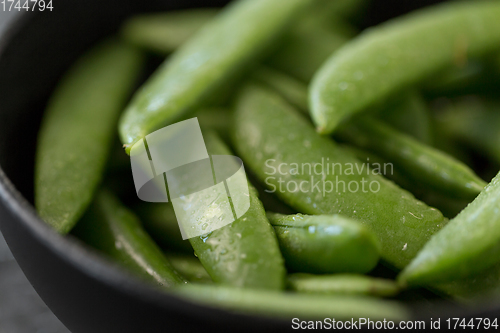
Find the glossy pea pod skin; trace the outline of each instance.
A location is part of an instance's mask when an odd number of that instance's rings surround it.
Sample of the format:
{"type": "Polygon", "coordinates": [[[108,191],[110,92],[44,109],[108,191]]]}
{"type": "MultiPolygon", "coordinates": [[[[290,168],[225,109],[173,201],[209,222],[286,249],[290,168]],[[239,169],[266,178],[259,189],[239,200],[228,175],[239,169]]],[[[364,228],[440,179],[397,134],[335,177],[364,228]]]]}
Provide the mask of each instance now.
{"type": "Polygon", "coordinates": [[[299,12],[310,4],[313,0],[239,0],[224,8],[217,17],[201,29],[184,44],[162,65],[136,94],[120,120],[119,130],[122,142],[127,146],[127,152],[135,142],[156,129],[178,120],[187,113],[202,105],[204,101],[216,94],[230,80],[246,70],[249,64],[259,60],[285,31],[299,12]],[[259,26],[254,25],[256,21],[260,22],[259,26]]]}
{"type": "Polygon", "coordinates": [[[500,48],[500,3],[493,1],[476,1],[472,2],[453,2],[426,9],[394,19],[377,27],[368,30],[357,37],[330,57],[314,77],[310,89],[310,102],[312,118],[319,132],[325,134],[333,132],[341,121],[392,96],[402,89],[418,83],[431,75],[456,63],[460,64],[466,61],[468,57],[477,57],[500,48]]]}
{"type": "Polygon", "coordinates": [[[143,55],[135,49],[115,41],[106,41],[95,47],[76,62],[63,78],[50,100],[43,119],[38,139],[35,168],[35,205],[41,218],[62,234],[69,232],[76,223],[92,200],[93,195],[103,175],[106,161],[114,138],[114,131],[120,112],[135,84],[143,65],[143,55]]]}
{"type": "Polygon", "coordinates": [[[445,153],[424,144],[398,131],[371,117],[357,117],[348,123],[340,126],[336,133],[337,137],[361,148],[370,150],[394,163],[407,174],[435,189],[460,198],[467,198],[474,199],[487,184],[466,165],[445,153]]]}
{"type": "MultiPolygon", "coordinates": [[[[455,196],[473,199],[487,185],[471,169],[459,161],[448,155],[422,143],[411,137],[403,134],[374,118],[357,118],[340,127],[336,134],[338,138],[364,149],[370,150],[385,158],[410,175],[415,179],[440,191],[448,192],[455,196]]],[[[254,76],[257,82],[261,82],[279,93],[290,103],[303,112],[307,112],[307,91],[305,85],[294,79],[276,71],[261,68],[254,76]]],[[[414,104],[412,95],[402,98],[408,101],[402,104],[414,104]]],[[[430,124],[424,126],[429,130],[430,124]]]]}
{"type": "MultiPolygon", "coordinates": [[[[245,214],[231,223],[206,235],[190,238],[189,240],[197,256],[215,283],[239,287],[244,287],[260,289],[270,289],[279,290],[284,288],[285,270],[283,258],[280,252],[276,235],[267,218],[263,207],[257,196],[255,189],[249,183],[250,207],[245,214]]],[[[215,134],[206,131],[204,138],[209,154],[214,155],[230,155],[231,153],[225,145],[215,134]]]]}
{"type": "Polygon", "coordinates": [[[409,284],[425,284],[452,281],[456,279],[468,277],[490,267],[499,262],[500,248],[500,172],[477,198],[445,227],[434,235],[405,270],[401,274],[399,279],[409,284]]]}
{"type": "Polygon", "coordinates": [[[86,243],[97,249],[121,265],[142,278],[163,288],[167,288],[177,284],[182,284],[187,281],[180,274],[175,271],[162,252],[141,226],[139,221],[135,215],[122,205],[114,195],[106,190],[100,190],[97,194],[95,200],[87,213],[74,230],[74,234],[86,243]]]}
{"type": "Polygon", "coordinates": [[[401,288],[396,282],[391,280],[371,277],[363,275],[351,274],[317,275],[298,273],[287,276],[287,282],[288,288],[299,293],[347,295],[362,295],[384,297],[391,297],[397,295],[401,288]]]}
{"type": "Polygon", "coordinates": [[[313,273],[366,273],[370,271],[376,266],[379,259],[380,244],[377,238],[364,226],[360,222],[337,215],[320,215],[308,216],[300,214],[292,215],[285,215],[274,213],[268,213],[268,218],[276,233],[286,265],[294,271],[313,273]]]}
{"type": "Polygon", "coordinates": [[[391,320],[396,321],[408,319],[409,313],[402,303],[368,297],[359,297],[341,295],[337,296],[329,295],[316,295],[285,293],[276,291],[234,288],[224,286],[202,285],[191,284],[176,289],[177,295],[208,306],[218,306],[233,311],[255,314],[270,317],[279,317],[289,320],[293,318],[324,320],[326,318],[335,318],[335,320],[350,320],[354,318],[370,318],[370,320],[391,320]]]}
{"type": "Polygon", "coordinates": [[[197,8],[193,9],[166,12],[164,13],[146,14],[134,16],[126,21],[121,28],[120,35],[127,42],[138,47],[153,51],[161,55],[173,52],[211,20],[217,15],[219,9],[211,8],[197,8]]]}
{"type": "Polygon", "coordinates": [[[339,147],[329,138],[319,136],[305,119],[281,98],[273,93],[254,85],[248,85],[241,91],[236,104],[235,123],[233,131],[233,144],[246,165],[269,190],[274,193],[290,206],[305,214],[317,215],[326,214],[340,214],[360,221],[377,236],[381,243],[381,257],[394,266],[402,268],[411,260],[432,235],[445,224],[446,220],[440,212],[415,199],[413,195],[380,176],[368,171],[367,166],[339,147]],[[318,174],[308,171],[307,165],[322,165],[325,171],[318,174]],[[285,188],[294,182],[299,186],[304,183],[302,191],[285,188]],[[328,180],[337,189],[323,192],[323,184],[329,188],[328,180]],[[348,186],[351,181],[352,190],[358,184],[358,191],[349,191],[341,182],[348,186]],[[332,173],[332,163],[337,163],[335,167],[337,171],[332,173]],[[330,173],[325,169],[328,162],[330,166],[330,173]],[[305,171],[300,171],[301,165],[305,165],[305,171]],[[367,187],[362,191],[363,182],[367,187]],[[368,190],[371,183],[373,191],[368,190]],[[315,186],[321,180],[325,181],[315,186]]]}

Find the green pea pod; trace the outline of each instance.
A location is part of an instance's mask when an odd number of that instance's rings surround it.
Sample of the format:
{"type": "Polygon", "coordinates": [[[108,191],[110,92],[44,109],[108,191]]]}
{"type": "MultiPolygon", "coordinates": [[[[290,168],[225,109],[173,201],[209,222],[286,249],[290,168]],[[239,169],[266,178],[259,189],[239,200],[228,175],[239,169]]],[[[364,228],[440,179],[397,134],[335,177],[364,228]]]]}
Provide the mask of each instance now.
{"type": "Polygon", "coordinates": [[[65,75],[50,100],[43,119],[38,139],[35,168],[35,204],[40,217],[61,233],[65,234],[71,230],[90,203],[104,172],[105,165],[112,142],[118,115],[132,90],[140,72],[144,57],[136,50],[113,41],[108,41],[97,46],[81,58],[65,75]]]}
{"type": "Polygon", "coordinates": [[[171,203],[147,203],[143,202],[137,206],[134,210],[141,220],[145,229],[161,247],[175,252],[192,253],[193,249],[188,240],[183,240],[173,207],[171,203]]]}
{"type": "Polygon", "coordinates": [[[334,294],[361,295],[385,297],[391,297],[397,295],[400,290],[400,286],[394,281],[386,279],[375,278],[363,275],[349,274],[321,275],[314,275],[298,273],[288,276],[287,282],[290,289],[297,292],[319,294],[334,294]]]}
{"type": "Polygon", "coordinates": [[[310,89],[310,101],[312,118],[319,132],[326,134],[333,132],[341,121],[386,99],[404,88],[417,83],[437,72],[456,63],[463,63],[469,57],[477,57],[500,48],[500,3],[495,1],[453,2],[422,10],[393,20],[368,30],[332,55],[316,74],[310,89]]]}
{"type": "Polygon", "coordinates": [[[212,96],[218,94],[218,88],[223,87],[229,79],[246,70],[249,64],[261,58],[264,54],[283,33],[299,12],[313,1],[311,0],[240,0],[223,9],[220,14],[179,48],[157,71],[136,94],[122,116],[119,127],[121,139],[128,151],[135,142],[156,129],[180,119],[183,115],[197,107],[212,96]],[[258,21],[259,25],[254,24],[258,21]]]}
{"type": "Polygon", "coordinates": [[[469,167],[452,157],[395,130],[371,117],[356,117],[356,119],[338,128],[336,136],[361,148],[371,150],[395,164],[414,178],[433,188],[461,198],[475,198],[486,185],[469,167]]]}
{"type": "Polygon", "coordinates": [[[276,233],[287,267],[295,271],[313,273],[366,273],[372,270],[377,264],[379,257],[380,245],[378,239],[367,228],[357,221],[338,215],[324,215],[306,216],[301,214],[291,215],[285,215],[273,213],[268,213],[268,218],[276,233]]]}
{"type": "Polygon", "coordinates": [[[191,9],[150,14],[137,15],[127,20],[123,25],[120,33],[123,39],[129,43],[148,50],[151,50],[161,55],[167,54],[173,52],[211,20],[217,15],[219,9],[211,8],[198,8],[191,9]]]}
{"type": "Polygon", "coordinates": [[[499,262],[500,246],[500,216],[499,212],[500,192],[500,172],[477,198],[444,228],[434,236],[430,240],[419,253],[409,266],[401,273],[400,280],[410,284],[424,284],[451,281],[458,278],[473,275],[499,262]]]}
{"type": "MultiPolygon", "coordinates": [[[[266,217],[265,212],[253,187],[249,183],[250,207],[245,214],[231,223],[206,235],[195,237],[189,239],[196,254],[214,282],[240,287],[271,289],[282,289],[284,285],[285,273],[284,263],[274,231],[266,217]]],[[[231,153],[218,137],[211,133],[203,133],[208,152],[212,155],[230,155],[231,153]]]]}
{"type": "Polygon", "coordinates": [[[378,320],[398,321],[408,319],[410,314],[403,304],[397,302],[366,297],[297,294],[293,293],[234,288],[222,286],[200,285],[191,284],[176,289],[177,295],[208,306],[216,306],[239,312],[256,314],[268,317],[280,317],[288,320],[292,318],[292,328],[295,324],[300,326],[300,320],[314,319],[330,321],[327,318],[335,318],[335,321],[364,318],[364,325],[367,325],[367,318],[373,321],[378,320]]]}
{"type": "Polygon", "coordinates": [[[161,287],[170,287],[176,284],[186,283],[185,279],[174,270],[159,248],[142,228],[136,216],[126,208],[109,192],[104,189],[97,193],[96,198],[86,215],[74,230],[74,234],[88,244],[99,250],[131,271],[151,282],[155,283],[161,287]]]}
{"type": "Polygon", "coordinates": [[[176,271],[178,271],[180,274],[188,279],[188,281],[195,283],[212,283],[212,280],[203,266],[197,258],[192,255],[183,255],[175,253],[167,253],[167,257],[169,261],[176,271]]]}
{"type": "Polygon", "coordinates": [[[401,132],[411,136],[423,143],[430,144],[432,143],[432,125],[430,111],[424,99],[420,93],[415,90],[410,90],[401,97],[394,103],[385,108],[383,112],[380,113],[380,119],[401,132]]]}
{"type": "Polygon", "coordinates": [[[339,147],[328,138],[319,136],[303,117],[278,96],[254,85],[249,85],[242,90],[237,100],[232,142],[238,153],[244,160],[247,167],[268,187],[268,191],[276,193],[282,200],[302,213],[314,215],[325,214],[339,214],[359,220],[378,237],[382,246],[381,257],[394,266],[402,268],[411,260],[432,235],[447,222],[440,212],[415,199],[410,193],[401,189],[381,176],[368,170],[367,166],[339,147]]]}
{"type": "MultiPolygon", "coordinates": [[[[454,195],[473,199],[487,185],[469,168],[459,161],[408,136],[404,135],[375,119],[369,118],[365,119],[361,118],[341,127],[337,133],[338,137],[362,148],[374,151],[379,155],[394,163],[408,174],[412,176],[417,180],[429,185],[440,191],[445,190],[454,195]]],[[[275,71],[262,68],[255,75],[258,82],[262,82],[277,91],[289,102],[302,111],[307,112],[307,106],[305,98],[308,94],[303,84],[290,77],[275,71]]],[[[412,96],[408,95],[405,99],[407,105],[416,102],[412,96]]]]}
{"type": "Polygon", "coordinates": [[[395,167],[394,164],[371,152],[351,146],[344,145],[341,147],[355,156],[361,161],[365,162],[376,172],[393,181],[399,186],[415,195],[415,197],[432,207],[439,209],[446,218],[453,218],[469,204],[470,200],[466,199],[459,199],[448,196],[439,191],[431,189],[427,186],[419,181],[412,178],[402,170],[395,167]]]}

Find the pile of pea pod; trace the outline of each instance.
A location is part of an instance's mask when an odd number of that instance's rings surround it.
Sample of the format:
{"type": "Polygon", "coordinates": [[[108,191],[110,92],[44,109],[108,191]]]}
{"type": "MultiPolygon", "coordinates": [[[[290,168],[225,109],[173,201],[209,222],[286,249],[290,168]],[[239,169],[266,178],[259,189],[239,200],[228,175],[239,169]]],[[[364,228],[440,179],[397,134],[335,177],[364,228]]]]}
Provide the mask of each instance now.
{"type": "Polygon", "coordinates": [[[222,9],[204,8],[138,15],[123,23],[119,35],[101,42],[85,54],[68,70],[50,99],[40,128],[35,169],[35,204],[40,217],[61,234],[76,237],[123,267],[124,273],[134,275],[160,290],[209,306],[267,316],[317,318],[381,318],[401,320],[409,317],[408,300],[443,301],[472,304],[487,298],[500,300],[500,173],[500,105],[500,1],[453,1],[420,9],[362,31],[355,26],[367,8],[367,0],[234,0],[222,9]],[[183,241],[171,203],[143,203],[136,197],[128,155],[133,144],[159,128],[197,116],[209,154],[240,156],[249,179],[250,209],[234,222],[202,236],[183,241]],[[314,174],[296,171],[301,165],[325,162],[356,166],[346,173],[321,173],[322,182],[371,185],[365,190],[340,189],[315,191],[286,185],[308,183],[314,174]],[[269,177],[272,170],[281,172],[278,176],[269,177]]]}

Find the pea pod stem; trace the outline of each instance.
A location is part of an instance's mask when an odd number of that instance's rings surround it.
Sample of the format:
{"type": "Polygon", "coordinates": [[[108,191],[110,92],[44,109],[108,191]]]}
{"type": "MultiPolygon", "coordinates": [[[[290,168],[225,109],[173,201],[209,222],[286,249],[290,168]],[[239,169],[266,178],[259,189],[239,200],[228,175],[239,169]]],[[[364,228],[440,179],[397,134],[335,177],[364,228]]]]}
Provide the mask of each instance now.
{"type": "Polygon", "coordinates": [[[379,259],[380,244],[375,235],[359,222],[339,215],[321,215],[309,216],[300,214],[290,215],[285,215],[274,213],[268,213],[269,221],[274,228],[287,266],[294,271],[314,273],[337,273],[341,272],[366,273],[375,267],[379,259]]]}
{"type": "Polygon", "coordinates": [[[98,45],[78,60],[66,74],[56,89],[50,100],[43,118],[38,140],[35,167],[35,203],[39,216],[61,234],[65,234],[71,230],[92,200],[93,195],[103,176],[105,165],[113,140],[113,131],[117,123],[119,113],[133,89],[143,65],[143,55],[135,49],[115,41],[107,41],[98,45]]]}
{"type": "Polygon", "coordinates": [[[286,203],[300,212],[313,215],[326,214],[339,214],[359,220],[380,239],[382,247],[381,256],[392,265],[402,268],[412,259],[433,233],[440,229],[446,222],[440,212],[427,206],[383,177],[369,172],[356,158],[337,146],[332,140],[319,136],[305,119],[281,98],[275,94],[255,85],[248,85],[240,93],[237,99],[232,143],[245,163],[268,189],[279,197],[286,203]],[[321,165],[321,163],[336,163],[337,170],[333,173],[330,164],[330,171],[317,174],[308,171],[307,166],[321,165]],[[350,191],[345,187],[351,182],[361,187],[363,181],[377,185],[378,192],[366,190],[350,191]],[[326,186],[330,184],[334,187],[327,191],[314,190],[312,186],[318,182],[326,186]],[[286,186],[294,183],[310,186],[302,190],[287,190],[286,186]],[[344,171],[339,172],[339,165],[344,171]]]}
{"type": "Polygon", "coordinates": [[[323,294],[348,295],[364,295],[384,297],[391,297],[397,295],[401,288],[395,281],[371,277],[362,275],[350,274],[316,275],[297,273],[288,276],[287,282],[290,289],[300,293],[323,294]]]}
{"type": "Polygon", "coordinates": [[[327,134],[332,133],[342,121],[357,113],[381,102],[394,95],[402,89],[416,84],[435,73],[458,62],[462,63],[469,57],[478,57],[497,50],[500,44],[500,3],[493,1],[482,2],[453,2],[422,10],[390,21],[363,33],[332,55],[315,75],[310,88],[310,102],[312,118],[320,133],[327,134]]]}
{"type": "Polygon", "coordinates": [[[82,221],[78,224],[74,231],[75,235],[87,243],[100,251],[127,269],[141,277],[163,288],[172,287],[170,286],[187,282],[180,274],[175,271],[156,244],[142,228],[136,216],[126,208],[107,190],[101,190],[97,195],[95,200],[89,211],[82,221]]]}
{"type": "Polygon", "coordinates": [[[268,49],[284,32],[287,27],[301,10],[309,5],[312,0],[240,0],[224,8],[219,15],[180,47],[157,71],[136,94],[122,116],[119,129],[122,142],[127,146],[127,151],[138,140],[157,129],[179,119],[188,112],[203,104],[203,102],[219,91],[229,79],[246,70],[248,65],[262,58],[268,49]],[[254,24],[257,19],[260,23],[257,28],[254,24]]]}

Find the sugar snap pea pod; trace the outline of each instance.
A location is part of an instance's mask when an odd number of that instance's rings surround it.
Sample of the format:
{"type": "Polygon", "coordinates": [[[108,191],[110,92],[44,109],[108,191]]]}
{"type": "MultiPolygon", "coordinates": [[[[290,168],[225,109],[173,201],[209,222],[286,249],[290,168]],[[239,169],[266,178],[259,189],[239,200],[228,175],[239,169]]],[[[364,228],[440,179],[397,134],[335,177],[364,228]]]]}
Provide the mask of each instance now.
{"type": "MultiPolygon", "coordinates": [[[[196,254],[214,282],[239,287],[243,287],[267,289],[282,289],[284,285],[285,273],[284,263],[274,231],[266,217],[265,212],[253,187],[249,183],[250,207],[245,214],[232,223],[205,235],[189,239],[196,254]]],[[[209,154],[220,155],[229,155],[230,151],[214,133],[203,133],[209,154]]]]}
{"type": "Polygon", "coordinates": [[[95,200],[87,213],[74,230],[74,234],[88,244],[99,250],[125,267],[143,278],[162,287],[170,287],[176,284],[186,283],[185,279],[174,270],[159,248],[142,228],[136,216],[121,204],[112,193],[101,189],[97,194],[95,200]]]}
{"type": "Polygon", "coordinates": [[[360,318],[370,318],[370,320],[391,320],[395,321],[409,319],[409,313],[403,304],[393,301],[384,300],[368,297],[338,295],[315,295],[246,289],[222,286],[189,284],[175,289],[177,295],[205,305],[221,307],[231,311],[242,312],[246,314],[250,313],[273,317],[281,317],[285,319],[295,318],[324,320],[326,318],[335,318],[335,320],[348,320],[360,318]]]}
{"type": "Polygon", "coordinates": [[[341,149],[329,138],[319,136],[310,125],[306,119],[278,96],[256,85],[248,85],[241,92],[237,99],[233,132],[233,145],[245,162],[245,166],[251,169],[258,179],[285,202],[302,213],[314,215],[325,214],[339,214],[359,220],[378,237],[381,242],[383,259],[395,266],[402,268],[411,260],[430,237],[445,224],[446,220],[438,210],[429,207],[381,176],[373,174],[368,168],[353,156],[341,149]]]}
{"type": "Polygon", "coordinates": [[[319,215],[309,216],[300,214],[292,215],[285,215],[274,213],[268,213],[268,218],[276,233],[285,262],[288,267],[295,271],[313,273],[367,273],[375,267],[379,259],[380,244],[375,235],[359,222],[339,215],[319,215]]]}
{"type": "Polygon", "coordinates": [[[109,150],[113,141],[113,130],[116,126],[118,115],[132,90],[142,67],[143,57],[137,50],[113,41],[107,41],[94,48],[81,58],[69,71],[62,80],[50,100],[43,119],[38,139],[35,170],[35,204],[40,217],[62,234],[69,232],[83,213],[92,199],[93,194],[102,177],[109,150]]]}
{"type": "Polygon", "coordinates": [[[199,283],[212,283],[212,280],[198,259],[192,255],[186,255],[175,253],[167,253],[166,255],[173,268],[177,271],[189,281],[199,283]]]}
{"type": "Polygon", "coordinates": [[[469,204],[470,199],[459,199],[448,196],[440,191],[434,190],[423,184],[419,180],[413,179],[402,170],[399,169],[392,163],[371,152],[351,146],[343,145],[342,148],[347,150],[361,161],[369,164],[373,171],[381,174],[385,177],[393,181],[399,186],[409,191],[417,198],[432,207],[439,209],[446,218],[453,218],[469,204]]]}
{"type": "Polygon", "coordinates": [[[312,118],[319,132],[325,134],[333,132],[341,121],[384,100],[404,88],[417,83],[429,76],[456,63],[461,63],[469,57],[477,57],[500,48],[500,3],[495,1],[475,1],[473,2],[453,2],[418,11],[398,18],[366,31],[331,56],[316,74],[310,88],[310,101],[312,118]]]}
{"type": "Polygon", "coordinates": [[[473,198],[479,194],[487,183],[478,177],[469,167],[452,157],[438,150],[419,142],[411,137],[397,131],[371,117],[357,117],[356,119],[339,127],[336,133],[337,137],[363,148],[371,150],[399,166],[403,170],[414,178],[437,190],[445,191],[451,195],[463,198],[473,198]]]}
{"type": "Polygon", "coordinates": [[[223,87],[227,81],[248,68],[249,64],[260,59],[282,34],[300,11],[312,2],[312,0],[239,0],[224,8],[216,18],[206,25],[184,44],[162,65],[136,94],[121,118],[119,129],[122,142],[127,146],[127,151],[138,140],[156,129],[179,119],[188,112],[201,105],[204,101],[217,94],[218,88],[223,87]],[[257,27],[254,22],[259,22],[257,27]]]}
{"type": "Polygon", "coordinates": [[[374,296],[389,297],[397,295],[400,291],[400,287],[396,282],[391,280],[371,277],[362,275],[352,274],[316,275],[297,273],[288,276],[287,281],[288,287],[294,291],[303,293],[326,294],[370,295],[368,296],[374,296]]]}
{"type": "MultiPolygon", "coordinates": [[[[476,176],[472,170],[457,160],[439,151],[425,145],[408,136],[404,135],[375,119],[365,119],[359,118],[340,128],[337,133],[338,137],[362,148],[372,150],[392,162],[397,163],[400,168],[415,178],[424,182],[440,190],[447,190],[455,195],[460,195],[467,198],[474,198],[484,187],[486,183],[476,176]]],[[[299,82],[280,73],[274,71],[260,70],[257,75],[258,79],[281,94],[285,99],[302,111],[307,112],[307,105],[303,102],[306,95],[305,86],[299,82]]],[[[409,95],[403,99],[409,100],[405,104],[415,103],[409,95]]],[[[426,126],[428,131],[430,126],[426,126]]]]}
{"type": "Polygon", "coordinates": [[[139,217],[145,229],[161,247],[175,252],[192,253],[193,249],[188,240],[183,240],[177,221],[176,216],[171,203],[149,203],[143,202],[133,209],[139,217]]]}
{"type": "Polygon", "coordinates": [[[214,18],[219,9],[211,8],[198,8],[160,13],[138,15],[131,18],[126,21],[121,28],[121,35],[124,40],[132,44],[145,49],[152,50],[161,55],[171,53],[179,47],[208,22],[214,18]]]}
{"type": "Polygon", "coordinates": [[[399,131],[411,136],[420,141],[427,144],[432,144],[432,125],[430,111],[424,99],[420,93],[415,90],[411,90],[407,92],[394,103],[386,108],[380,114],[380,119],[399,131]]]}
{"type": "Polygon", "coordinates": [[[477,198],[445,227],[440,232],[436,233],[407,268],[400,274],[400,280],[410,284],[421,284],[450,281],[477,273],[499,262],[500,244],[500,172],[477,198]]]}

